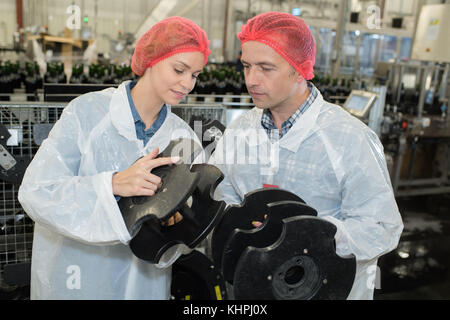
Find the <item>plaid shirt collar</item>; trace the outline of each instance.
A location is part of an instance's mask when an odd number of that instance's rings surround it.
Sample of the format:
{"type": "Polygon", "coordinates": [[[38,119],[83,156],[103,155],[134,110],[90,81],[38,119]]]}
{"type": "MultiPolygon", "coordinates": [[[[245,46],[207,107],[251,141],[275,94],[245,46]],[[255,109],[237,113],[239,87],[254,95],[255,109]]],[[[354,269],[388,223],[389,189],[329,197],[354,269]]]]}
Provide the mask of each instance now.
{"type": "Polygon", "coordinates": [[[276,141],[282,138],[290,130],[297,120],[312,104],[315,100],[318,94],[316,87],[311,83],[307,82],[308,89],[310,90],[310,94],[306,100],[294,113],[291,117],[284,121],[281,128],[281,133],[275,125],[270,111],[269,109],[265,109],[262,114],[261,121],[261,125],[266,131],[269,137],[272,142],[276,141]]]}

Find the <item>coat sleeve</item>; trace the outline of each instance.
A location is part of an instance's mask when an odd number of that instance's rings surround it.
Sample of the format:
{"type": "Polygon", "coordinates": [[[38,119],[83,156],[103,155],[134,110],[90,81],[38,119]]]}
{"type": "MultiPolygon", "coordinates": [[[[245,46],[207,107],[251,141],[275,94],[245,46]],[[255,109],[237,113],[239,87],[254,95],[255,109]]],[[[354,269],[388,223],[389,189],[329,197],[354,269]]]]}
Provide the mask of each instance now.
{"type": "MultiPolygon", "coordinates": [[[[127,243],[131,238],[127,230],[112,190],[112,172],[101,172],[87,176],[80,176],[78,172],[83,156],[82,146],[89,133],[82,130],[75,109],[75,105],[72,101],[64,110],[60,119],[55,124],[48,137],[42,144],[26,171],[18,195],[19,201],[26,212],[34,221],[60,234],[85,243],[100,245],[107,244],[127,243]]],[[[94,167],[91,172],[96,172],[94,167]]]]}
{"type": "MultiPolygon", "coordinates": [[[[394,196],[384,156],[383,147],[377,136],[372,131],[368,130],[345,142],[342,150],[330,159],[335,166],[336,177],[340,183],[342,200],[341,207],[341,214],[339,219],[329,216],[323,217],[337,226],[336,243],[336,250],[339,255],[354,254],[358,260],[370,260],[378,257],[396,248],[403,228],[402,220],[394,196]]],[[[328,148],[331,148],[330,140],[327,141],[328,148]]]]}

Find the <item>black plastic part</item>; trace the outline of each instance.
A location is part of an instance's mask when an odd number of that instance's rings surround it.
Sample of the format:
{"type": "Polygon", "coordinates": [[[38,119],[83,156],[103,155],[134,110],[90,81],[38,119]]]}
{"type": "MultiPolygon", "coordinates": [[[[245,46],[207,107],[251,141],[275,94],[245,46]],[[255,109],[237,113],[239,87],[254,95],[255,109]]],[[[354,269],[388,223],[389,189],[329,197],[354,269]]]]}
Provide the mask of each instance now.
{"type": "Polygon", "coordinates": [[[195,115],[191,117],[189,124],[192,129],[193,129],[199,138],[202,143],[203,147],[206,149],[210,144],[214,143],[214,148],[210,147],[207,149],[211,152],[213,151],[218,140],[222,137],[224,132],[226,128],[220,121],[211,119],[204,118],[203,116],[195,116],[195,115]]]}
{"type": "Polygon", "coordinates": [[[166,157],[179,156],[181,159],[181,164],[164,166],[158,167],[152,170],[152,174],[159,176],[162,181],[162,186],[154,196],[146,196],[124,197],[119,200],[118,204],[123,216],[126,226],[132,237],[136,235],[142,225],[146,220],[156,218],[165,221],[171,217],[186,201],[194,190],[199,178],[197,173],[190,171],[189,167],[196,157],[202,152],[202,148],[195,141],[188,139],[178,139],[172,141],[158,157],[166,157]]]}
{"type": "Polygon", "coordinates": [[[0,144],[3,144],[1,145],[6,146],[6,143],[7,141],[10,137],[11,136],[9,132],[6,127],[2,124],[0,122],[0,144]]]}
{"type": "Polygon", "coordinates": [[[197,157],[203,152],[203,148],[197,143],[193,140],[184,138],[180,138],[170,142],[170,143],[159,156],[162,157],[170,157],[179,156],[182,162],[186,164],[192,164],[197,157]]]}
{"type": "Polygon", "coordinates": [[[14,156],[14,157],[17,162],[11,169],[7,170],[3,170],[3,168],[0,168],[0,180],[17,185],[21,185],[25,172],[31,161],[32,160],[28,157],[20,157],[14,156]]]}
{"type": "MultiPolygon", "coordinates": [[[[28,156],[16,156],[11,154],[15,161],[16,161],[15,165],[7,170],[0,166],[0,179],[8,183],[19,185],[21,184],[24,175],[27,168],[31,161],[31,158],[28,156]]],[[[9,153],[7,147],[7,141],[11,135],[5,126],[0,123],[0,144],[5,151],[9,153]]],[[[4,155],[0,152],[0,157],[4,155]]]]}
{"type": "Polygon", "coordinates": [[[325,300],[329,299],[334,300],[346,299],[353,285],[356,269],[356,260],[354,256],[344,258],[337,255],[335,251],[334,236],[336,232],[336,228],[332,223],[316,217],[302,216],[283,219],[283,228],[281,236],[274,244],[264,248],[247,247],[240,257],[235,273],[233,290],[235,298],[239,300],[262,300],[266,299],[289,300],[303,300],[312,299],[325,300]]]}
{"type": "Polygon", "coordinates": [[[153,169],[152,173],[161,177],[162,181],[162,186],[154,196],[148,197],[132,197],[119,199],[119,207],[122,213],[125,223],[132,238],[129,245],[133,253],[139,258],[152,263],[158,263],[163,254],[171,247],[178,244],[183,244],[191,248],[199,244],[219,222],[224,212],[225,202],[213,200],[212,196],[216,187],[223,180],[223,174],[217,167],[205,164],[193,165],[190,170],[186,162],[193,161],[203,150],[192,140],[180,139],[172,142],[159,156],[163,157],[180,156],[185,163],[160,167],[153,169]],[[170,226],[164,224],[169,218],[173,216],[177,211],[184,217],[181,221],[170,226]],[[188,206],[187,202],[191,199],[192,203],[188,206]]]}
{"type": "Polygon", "coordinates": [[[30,285],[31,273],[31,262],[22,262],[24,263],[9,264],[5,265],[3,272],[3,279],[5,283],[9,285],[26,286],[30,285]]]}
{"type": "MultiPolygon", "coordinates": [[[[230,283],[233,283],[235,268],[242,253],[246,247],[251,246],[259,248],[270,246],[278,240],[281,235],[283,227],[282,219],[300,215],[317,216],[317,211],[311,207],[303,203],[294,201],[283,201],[268,204],[267,217],[259,228],[253,228],[249,230],[235,229],[232,231],[224,247],[222,259],[222,270],[225,280],[230,283]]],[[[251,215],[256,212],[249,212],[252,219],[257,219],[251,215]]]]}
{"type": "Polygon", "coordinates": [[[227,298],[225,283],[221,274],[214,265],[212,261],[205,255],[197,250],[193,250],[190,254],[181,256],[172,266],[172,274],[171,291],[172,299],[179,300],[226,300],[227,298]]]}
{"type": "MultiPolygon", "coordinates": [[[[219,222],[222,217],[226,203],[225,202],[212,200],[211,196],[215,188],[224,177],[220,170],[213,166],[204,164],[193,166],[192,171],[198,173],[199,179],[197,184],[192,192],[186,193],[187,197],[192,196],[192,205],[190,208],[183,203],[179,206],[174,208],[174,212],[179,211],[183,217],[181,221],[170,226],[164,226],[161,224],[162,220],[158,219],[156,215],[147,215],[140,229],[136,235],[130,242],[130,248],[137,257],[152,263],[158,263],[163,254],[171,247],[177,244],[184,244],[191,248],[197,246],[213,229],[219,222]]],[[[178,188],[182,188],[183,184],[181,183],[178,188]]]]}
{"type": "Polygon", "coordinates": [[[229,237],[235,228],[244,230],[253,228],[252,221],[264,221],[264,216],[268,211],[267,204],[287,200],[296,201],[304,203],[302,199],[296,195],[286,190],[275,188],[261,188],[248,193],[244,198],[241,205],[230,205],[225,211],[223,218],[213,232],[211,245],[212,249],[212,255],[215,265],[221,268],[222,264],[222,257],[225,245],[229,237]]]}
{"type": "Polygon", "coordinates": [[[178,164],[176,165],[164,166],[153,169],[152,173],[160,177],[162,181],[162,186],[158,190],[154,196],[146,196],[124,197],[119,200],[118,204],[128,230],[132,237],[136,235],[144,222],[152,218],[156,218],[162,221],[169,219],[187,200],[194,190],[199,179],[198,173],[194,173],[189,170],[189,166],[185,164],[178,164]]]}

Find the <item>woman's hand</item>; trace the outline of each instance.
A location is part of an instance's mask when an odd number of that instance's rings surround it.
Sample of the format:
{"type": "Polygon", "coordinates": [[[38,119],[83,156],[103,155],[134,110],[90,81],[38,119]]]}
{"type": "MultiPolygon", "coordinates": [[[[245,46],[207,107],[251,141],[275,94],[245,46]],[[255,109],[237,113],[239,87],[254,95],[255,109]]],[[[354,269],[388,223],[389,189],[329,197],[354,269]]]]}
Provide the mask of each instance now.
{"type": "Polygon", "coordinates": [[[113,194],[117,196],[125,197],[136,196],[153,196],[162,183],[161,178],[151,173],[152,169],[162,166],[176,163],[181,159],[177,157],[156,158],[159,152],[158,147],[156,149],[140,159],[127,169],[123,171],[114,174],[112,178],[113,194]]]}

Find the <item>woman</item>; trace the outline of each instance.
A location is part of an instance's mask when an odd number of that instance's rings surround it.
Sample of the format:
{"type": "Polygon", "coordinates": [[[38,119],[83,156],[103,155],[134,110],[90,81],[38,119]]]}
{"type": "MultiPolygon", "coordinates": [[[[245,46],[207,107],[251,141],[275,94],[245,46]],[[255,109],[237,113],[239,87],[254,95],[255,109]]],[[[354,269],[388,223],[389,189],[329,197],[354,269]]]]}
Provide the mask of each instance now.
{"type": "Polygon", "coordinates": [[[177,248],[168,253],[157,266],[135,258],[127,245],[131,238],[118,207],[117,199],[122,196],[152,196],[161,184],[161,179],[151,173],[152,168],[177,162],[177,158],[156,158],[160,151],[164,150],[172,140],[183,137],[197,140],[194,133],[184,121],[171,113],[169,105],[176,104],[193,89],[196,79],[206,62],[210,51],[206,33],[194,23],[186,18],[170,17],[156,24],[139,39],[132,58],[132,69],[140,77],[137,83],[126,81],[116,88],[86,94],[69,103],[47,138],[41,146],[27,170],[19,191],[19,200],[24,209],[35,222],[32,259],[31,284],[31,299],[168,299],[170,295],[171,264],[182,252],[177,248]]]}

